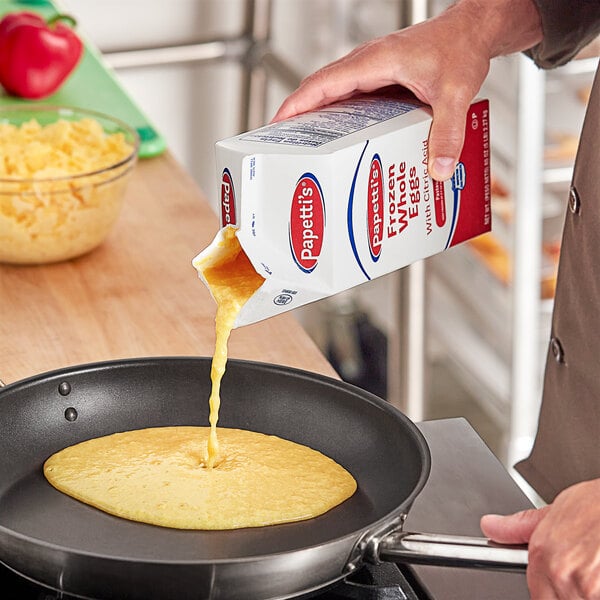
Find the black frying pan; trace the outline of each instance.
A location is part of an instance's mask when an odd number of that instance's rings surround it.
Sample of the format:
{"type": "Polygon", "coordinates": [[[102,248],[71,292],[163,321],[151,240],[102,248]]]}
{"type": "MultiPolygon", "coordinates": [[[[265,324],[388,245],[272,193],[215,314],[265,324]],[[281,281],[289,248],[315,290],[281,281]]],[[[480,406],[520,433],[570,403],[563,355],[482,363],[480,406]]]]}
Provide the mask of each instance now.
{"type": "MultiPolygon", "coordinates": [[[[412,422],[386,402],[354,386],[303,371],[230,359],[223,383],[219,426],[244,428],[278,436],[318,449],[347,468],[359,482],[355,496],[319,518],[291,524],[231,531],[182,531],[137,523],[108,515],[58,492],[46,482],[41,468],[47,456],[78,441],[126,430],[155,426],[208,424],[209,358],[154,358],[92,364],[47,373],[7,386],[0,393],[0,561],[19,573],[49,587],[86,598],[145,600],[227,599],[236,600],[287,598],[311,592],[344,577],[365,560],[407,560],[411,562],[457,563],[440,554],[428,560],[418,538],[411,543],[400,530],[402,521],[429,474],[430,458],[426,442],[412,422]]],[[[484,565],[509,569],[526,563],[526,551],[507,557],[477,555],[468,560],[469,566],[484,565]]],[[[484,552],[507,551],[485,547],[484,552]]],[[[451,546],[462,541],[450,537],[451,546]]]]}

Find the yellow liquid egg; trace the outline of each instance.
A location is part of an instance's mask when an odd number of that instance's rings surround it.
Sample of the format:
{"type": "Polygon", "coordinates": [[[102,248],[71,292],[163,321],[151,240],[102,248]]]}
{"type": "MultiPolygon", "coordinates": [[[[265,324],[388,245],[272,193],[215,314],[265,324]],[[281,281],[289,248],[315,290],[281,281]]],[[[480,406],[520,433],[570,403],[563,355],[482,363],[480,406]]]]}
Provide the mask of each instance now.
{"type": "Polygon", "coordinates": [[[219,428],[219,435],[222,459],[214,469],[199,467],[210,428],[178,426],[141,429],[92,439],[67,448],[50,457],[44,465],[44,473],[48,481],[59,490],[85,503],[119,517],[155,525],[183,529],[220,530],[264,526],[307,519],[327,511],[354,493],[357,485],[349,473],[331,459],[312,449],[277,437],[239,429],[219,428]]]}

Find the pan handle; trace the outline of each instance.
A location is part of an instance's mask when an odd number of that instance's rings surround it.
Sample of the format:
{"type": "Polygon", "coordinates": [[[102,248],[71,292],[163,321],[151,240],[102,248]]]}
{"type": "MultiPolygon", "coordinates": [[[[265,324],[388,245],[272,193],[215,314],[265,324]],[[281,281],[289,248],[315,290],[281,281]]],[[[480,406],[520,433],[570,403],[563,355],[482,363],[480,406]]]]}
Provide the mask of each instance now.
{"type": "Polygon", "coordinates": [[[458,567],[462,567],[521,572],[526,569],[528,562],[528,556],[527,545],[507,545],[497,544],[486,538],[405,532],[401,531],[396,531],[388,534],[379,541],[377,553],[380,560],[406,563],[458,567]]]}

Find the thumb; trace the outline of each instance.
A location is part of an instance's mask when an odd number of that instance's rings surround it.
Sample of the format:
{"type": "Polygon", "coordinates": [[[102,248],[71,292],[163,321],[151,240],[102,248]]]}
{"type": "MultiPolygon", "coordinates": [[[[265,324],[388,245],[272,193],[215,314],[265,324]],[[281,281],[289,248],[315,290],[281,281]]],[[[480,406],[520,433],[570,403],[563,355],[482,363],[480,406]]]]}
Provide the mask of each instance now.
{"type": "Polygon", "coordinates": [[[433,106],[433,121],[430,130],[428,148],[428,169],[432,178],[441,181],[449,179],[452,175],[461,153],[464,141],[466,120],[469,105],[458,102],[443,101],[433,106]]]}
{"type": "Polygon", "coordinates": [[[537,526],[545,516],[550,507],[547,506],[540,509],[534,509],[526,510],[505,516],[491,514],[482,516],[480,523],[481,529],[484,534],[495,542],[511,544],[516,544],[527,543],[537,526]]]}

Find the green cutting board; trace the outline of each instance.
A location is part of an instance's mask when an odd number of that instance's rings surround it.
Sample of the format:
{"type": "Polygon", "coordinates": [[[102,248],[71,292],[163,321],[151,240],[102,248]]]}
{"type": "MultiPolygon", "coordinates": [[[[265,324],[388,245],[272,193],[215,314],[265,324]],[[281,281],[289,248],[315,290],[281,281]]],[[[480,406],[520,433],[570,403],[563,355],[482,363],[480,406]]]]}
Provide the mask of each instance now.
{"type": "MultiPolygon", "coordinates": [[[[55,93],[39,101],[26,100],[9,95],[0,88],[0,107],[18,104],[51,104],[95,110],[120,119],[136,130],[140,138],[140,147],[139,154],[141,158],[159,155],[166,149],[166,141],[122,87],[111,70],[104,62],[99,52],[83,38],[85,49],[81,60],[62,87],[55,93]]],[[[50,0],[0,0],[0,17],[10,12],[25,11],[36,12],[47,18],[59,12],[50,0]]]]}

